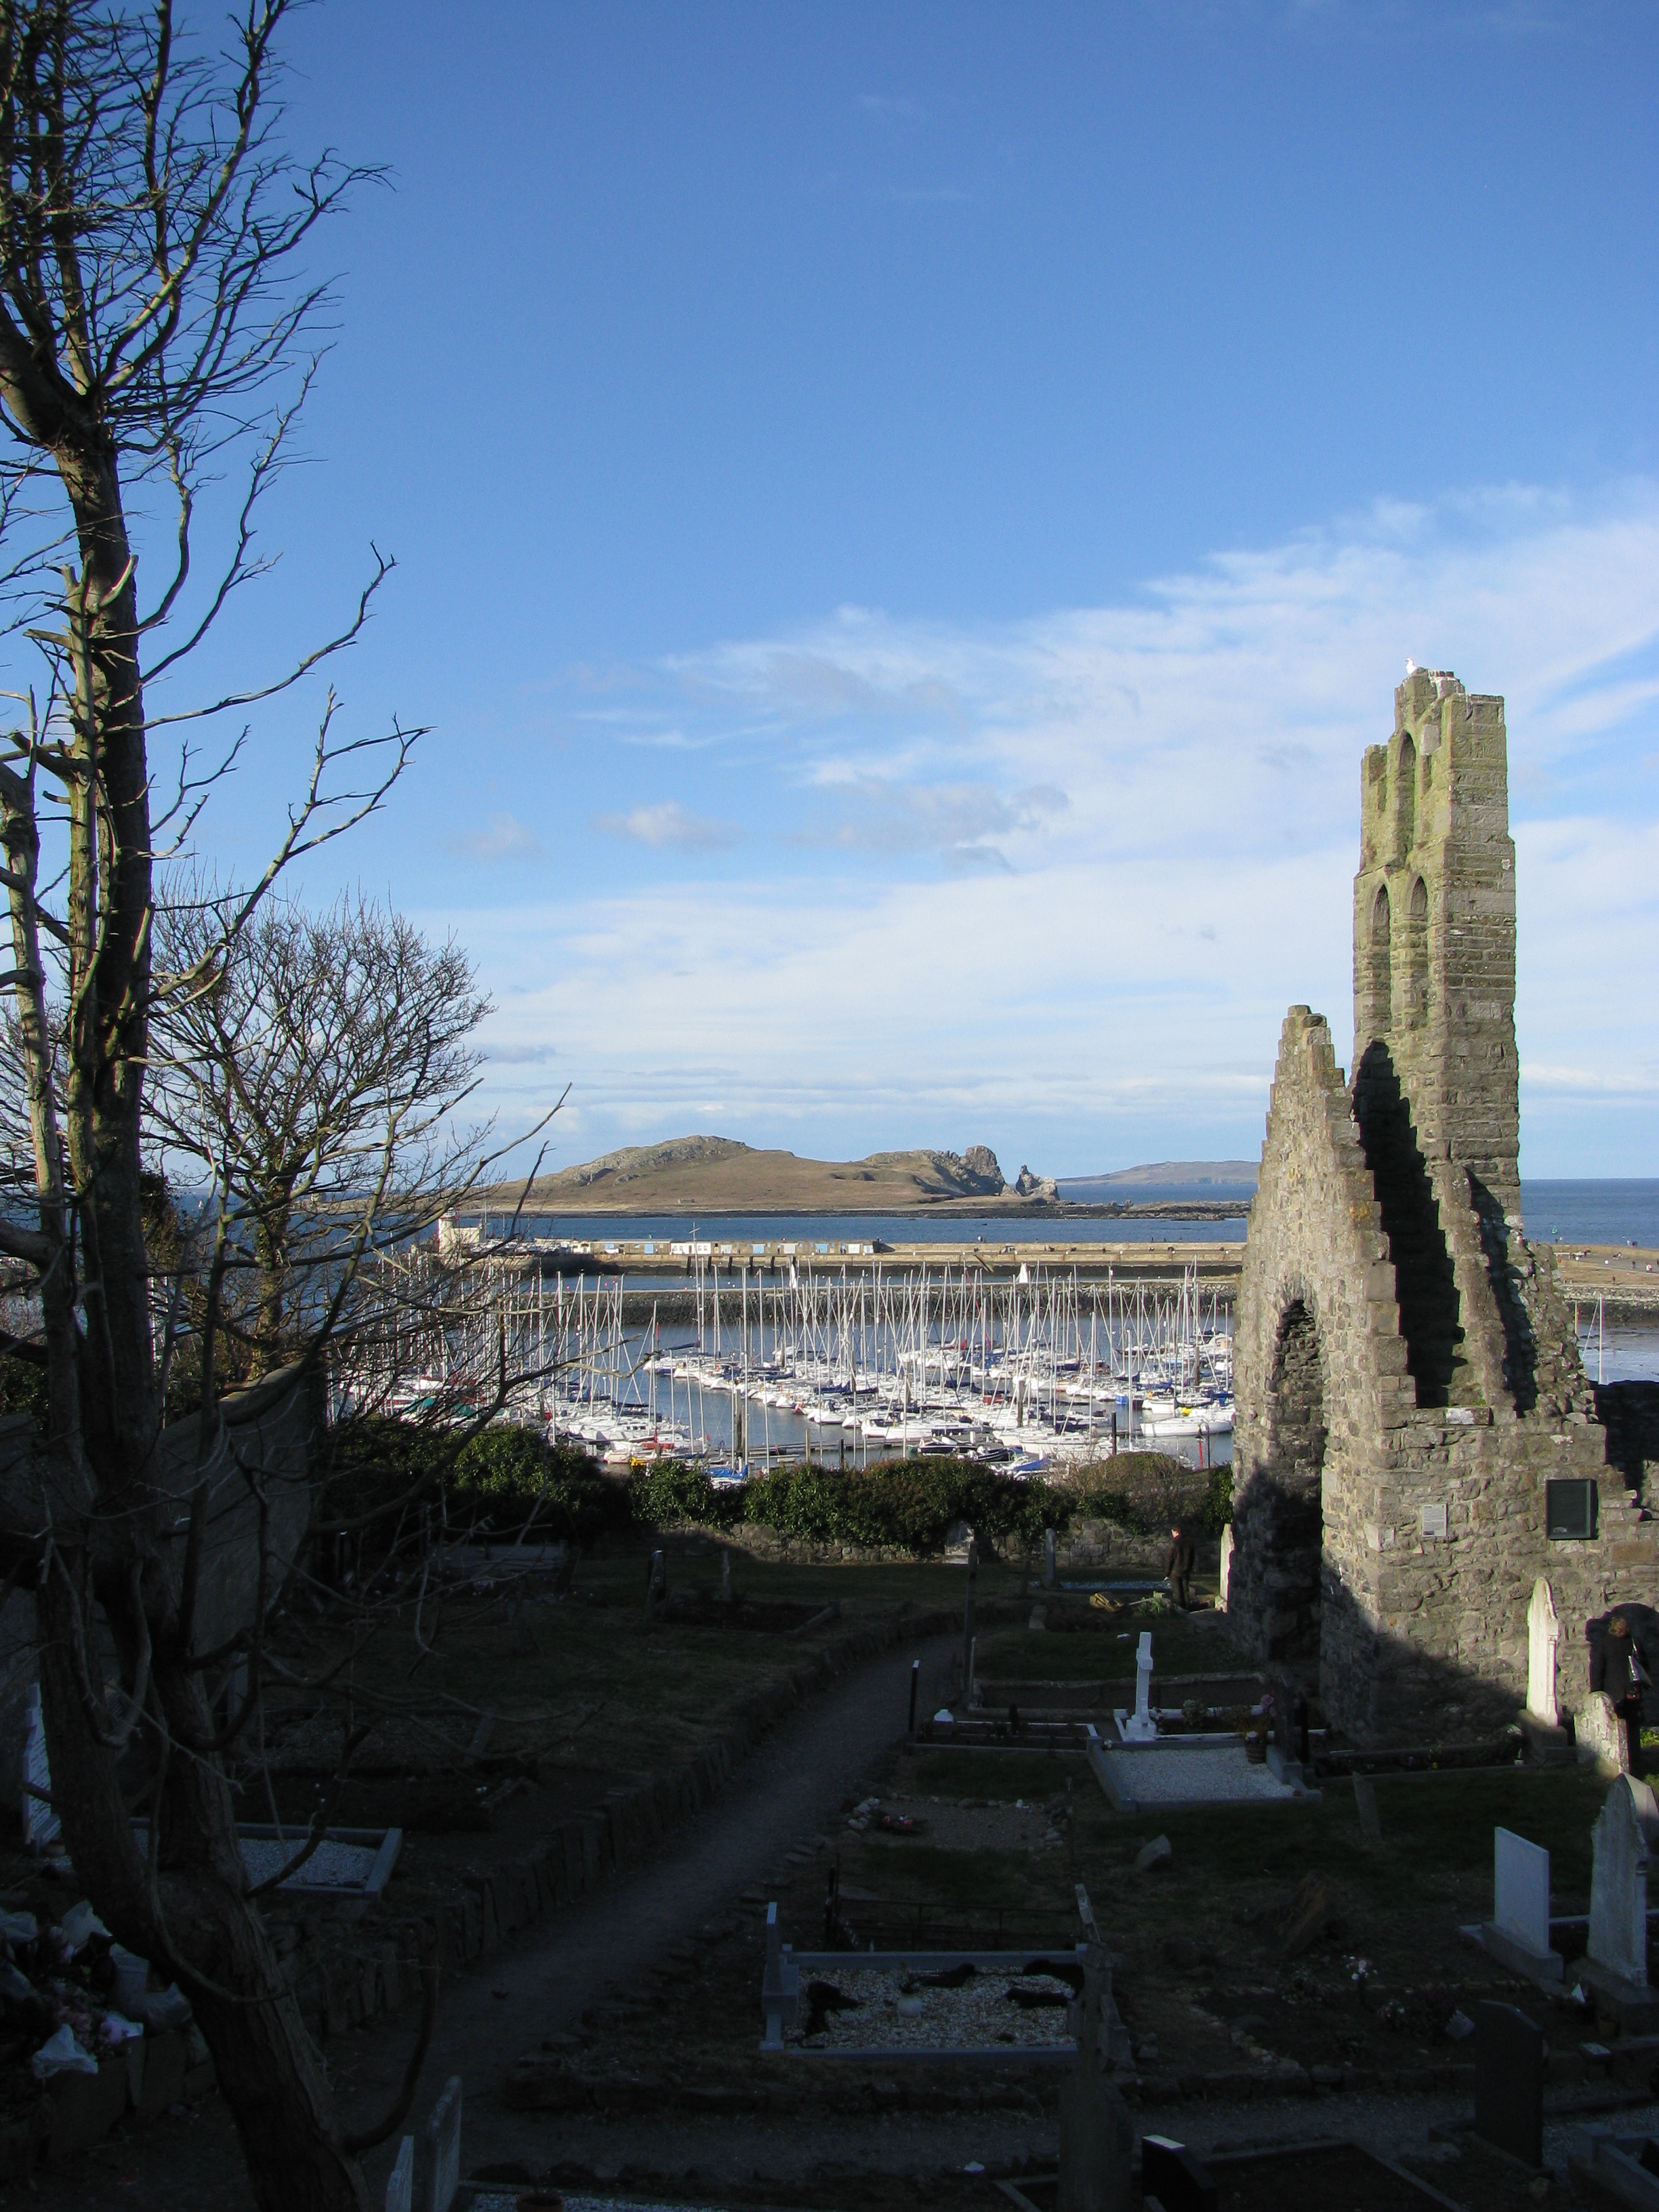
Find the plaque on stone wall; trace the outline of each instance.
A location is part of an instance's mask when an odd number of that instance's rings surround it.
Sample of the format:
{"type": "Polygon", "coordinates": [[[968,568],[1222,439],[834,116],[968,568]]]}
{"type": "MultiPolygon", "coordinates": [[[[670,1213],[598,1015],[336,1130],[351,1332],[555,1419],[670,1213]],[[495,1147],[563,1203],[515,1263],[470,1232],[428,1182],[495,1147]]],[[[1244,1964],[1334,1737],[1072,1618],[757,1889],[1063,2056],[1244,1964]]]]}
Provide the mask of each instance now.
{"type": "Polygon", "coordinates": [[[1554,1478],[1546,1481],[1546,1534],[1553,1540],[1592,1540],[1597,1534],[1597,1485],[1593,1478],[1554,1478]]]}

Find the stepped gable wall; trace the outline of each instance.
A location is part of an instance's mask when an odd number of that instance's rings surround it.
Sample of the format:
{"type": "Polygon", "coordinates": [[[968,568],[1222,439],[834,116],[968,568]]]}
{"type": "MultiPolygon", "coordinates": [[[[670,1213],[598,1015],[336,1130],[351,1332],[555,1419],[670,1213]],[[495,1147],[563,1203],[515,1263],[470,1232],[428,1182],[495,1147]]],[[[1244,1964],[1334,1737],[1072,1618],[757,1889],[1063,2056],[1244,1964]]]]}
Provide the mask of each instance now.
{"type": "Polygon", "coordinates": [[[1292,1007],[1284,1025],[1241,1288],[1236,1350],[1235,1544],[1229,1604],[1256,1653],[1315,1681],[1331,1721],[1362,1741],[1455,1737],[1515,1717],[1527,1694],[1527,1605],[1537,1576],[1548,1576],[1563,1627],[1559,1696],[1571,1711],[1588,1692],[1583,1627],[1616,1601],[1648,1600],[1659,1582],[1659,1534],[1607,1453],[1548,1249],[1527,1245],[1520,1224],[1518,1072],[1514,1034],[1515,896],[1503,701],[1469,696],[1449,672],[1412,671],[1395,695],[1395,732],[1362,762],[1362,854],[1354,892],[1354,1079],[1344,1077],[1322,1018],[1292,1007]],[[1587,1540],[1547,1537],[1547,1483],[1565,1477],[1595,1485],[1597,1534],[1587,1540]]]}

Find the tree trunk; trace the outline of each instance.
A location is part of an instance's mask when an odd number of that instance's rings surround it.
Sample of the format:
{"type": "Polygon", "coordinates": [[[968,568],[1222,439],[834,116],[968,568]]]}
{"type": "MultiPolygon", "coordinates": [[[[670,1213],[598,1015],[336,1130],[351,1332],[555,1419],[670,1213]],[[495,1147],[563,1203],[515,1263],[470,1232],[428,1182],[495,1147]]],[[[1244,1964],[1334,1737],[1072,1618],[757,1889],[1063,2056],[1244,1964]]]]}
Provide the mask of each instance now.
{"type": "Polygon", "coordinates": [[[75,675],[75,747],[85,770],[71,785],[70,924],[71,968],[64,1131],[84,1259],[85,1328],[76,1359],[80,1446],[53,1414],[54,1486],[71,1513],[53,1516],[54,1545],[39,1603],[43,1719],[64,1838],[94,1908],[122,1942],[172,1972],[191,1998],[237,2125],[258,2202],[270,2212],[366,2212],[362,2169],[343,2149],[318,2058],[246,1883],[236,1842],[234,1814],[201,1679],[182,1644],[173,1497],[156,1483],[160,1421],[152,1348],[149,1272],[144,1239],[140,1131],[149,978],[151,848],[143,689],[137,650],[137,592],[113,459],[58,453],[76,517],[83,570],[67,592],[75,675]],[[110,1625],[125,1686],[162,1725],[155,1878],[133,1840],[93,1639],[94,1598],[110,1625]]]}
{"type": "Polygon", "coordinates": [[[161,1783],[155,1881],[122,1799],[114,1748],[104,1741],[97,1707],[83,1690],[76,1650],[84,1648],[88,1613],[67,1571],[51,1573],[39,1594],[42,1705],[64,1839],[92,1903],[119,1942],[174,1975],[191,1998],[241,2141],[257,2201],[264,2212],[365,2212],[369,2202],[360,2166],[342,2148],[330,2092],[296,2001],[247,1887],[237,1846],[234,1803],[219,1761],[211,1753],[211,1723],[200,1675],[167,1646],[167,1579],[158,1561],[144,1583],[129,1575],[122,1594],[106,1593],[105,1611],[130,1679],[129,1647],[152,1642],[149,1704],[165,1717],[172,1747],[161,1783]],[[137,1595],[163,1600],[155,1620],[137,1595]]]}

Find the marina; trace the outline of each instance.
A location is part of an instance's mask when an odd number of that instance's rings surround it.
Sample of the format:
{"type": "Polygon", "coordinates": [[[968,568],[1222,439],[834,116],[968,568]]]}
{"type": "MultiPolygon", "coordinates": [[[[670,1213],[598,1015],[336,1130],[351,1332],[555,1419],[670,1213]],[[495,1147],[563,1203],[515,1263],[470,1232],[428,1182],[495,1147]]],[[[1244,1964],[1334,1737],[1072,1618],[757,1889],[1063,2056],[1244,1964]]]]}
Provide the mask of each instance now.
{"type": "MultiPolygon", "coordinates": [[[[787,1462],[860,1466],[889,1457],[968,1456],[1017,1474],[1049,1474],[1129,1449],[1158,1449],[1201,1467],[1231,1458],[1231,1328],[1245,1219],[1024,1219],[906,1215],[555,1216],[446,1218],[434,1242],[382,1262],[378,1325],[354,1339],[337,1372],[337,1403],[468,1419],[500,1390],[506,1416],[590,1452],[613,1472],[672,1458],[701,1465],[720,1483],[787,1462]]],[[[1589,1373],[1598,1383],[1659,1373],[1659,1253],[1646,1246],[1575,1243],[1564,1233],[1555,1253],[1589,1373]]],[[[1550,1185],[1528,1194],[1559,1231],[1606,1223],[1593,1186],[1550,1185]]],[[[1646,1229],[1648,1186],[1620,1192],[1624,1218],[1646,1229]]]]}
{"type": "Polygon", "coordinates": [[[1202,1467],[1228,1457],[1232,1423],[1231,1297],[1188,1264],[1173,1281],[1124,1280],[1026,1259],[997,1272],[969,1261],[850,1265],[853,1255],[799,1255],[787,1267],[723,1269],[717,1255],[696,1255],[678,1321],[665,1322],[653,1297],[647,1316],[625,1274],[567,1277],[512,1252],[447,1268],[429,1246],[389,1261],[391,1326],[356,1342],[335,1381],[337,1404],[404,1413],[450,1405],[462,1418],[504,1374],[507,1415],[585,1449],[614,1469],[665,1458],[693,1460],[725,1481],[791,1460],[860,1466],[884,1457],[969,1456],[1016,1474],[1040,1474],[1132,1449],[1163,1449],[1202,1467]]]}

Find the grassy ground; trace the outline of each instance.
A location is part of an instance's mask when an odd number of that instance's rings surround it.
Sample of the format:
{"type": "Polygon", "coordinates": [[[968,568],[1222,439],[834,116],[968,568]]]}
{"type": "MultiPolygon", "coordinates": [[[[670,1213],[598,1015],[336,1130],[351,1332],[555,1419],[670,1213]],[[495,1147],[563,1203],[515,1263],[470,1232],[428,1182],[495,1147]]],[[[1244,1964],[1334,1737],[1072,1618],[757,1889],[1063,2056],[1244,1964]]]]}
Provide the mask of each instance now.
{"type": "MultiPolygon", "coordinates": [[[[743,1596],[793,1605],[801,1620],[835,1601],[838,1614],[804,1633],[658,1621],[647,1626],[642,1615],[647,1560],[644,1550],[584,1559],[570,1595],[557,1603],[514,1603],[496,1593],[461,1597],[447,1606],[430,1657],[422,1657],[415,1643],[413,1608],[404,1607],[356,1661],[347,1679],[355,1688],[423,1709],[428,1722],[466,1732],[467,1714],[495,1714],[489,1751],[554,1762],[595,1760],[631,1772],[678,1761],[721,1731],[745,1696],[810,1662],[826,1643],[862,1625],[892,1617],[904,1606],[957,1612],[965,1596],[964,1571],[939,1565],[782,1566],[733,1556],[732,1585],[743,1596]]],[[[714,1596],[720,1586],[720,1547],[696,1540],[668,1547],[670,1595],[714,1596]]],[[[295,1621],[289,1637],[311,1668],[334,1654],[336,1639],[295,1621]]],[[[979,1573],[982,1600],[1018,1594],[1021,1571],[991,1563],[979,1573]]],[[[359,1762],[372,1765],[377,1754],[372,1741],[359,1762]]],[[[431,1638],[434,1619],[428,1607],[422,1632],[431,1638]]]]}
{"type": "Polygon", "coordinates": [[[1085,1759],[1079,1753],[1045,1750],[994,1752],[932,1748],[920,1751],[909,1763],[910,1786],[923,1794],[958,1801],[981,1800],[988,1803],[1011,1803],[1020,1798],[1043,1801],[1065,1791],[1068,1780],[1078,1789],[1090,1778],[1085,1759]]]}
{"type": "Polygon", "coordinates": [[[777,1880],[644,2008],[606,2008],[580,2040],[582,2071],[659,2066],[669,2050],[678,2081],[740,2093],[787,2081],[793,2094],[815,2096],[813,2069],[757,2058],[761,1921],[766,1899],[776,1896],[787,1939],[806,1949],[821,1946],[826,1878],[838,1868],[842,1912],[860,1948],[1071,1942],[1077,1936],[1075,1885],[1085,1886],[1115,1958],[1114,1986],[1153,2094],[1194,2076],[1271,2076],[1281,2064],[1359,2068],[1382,2080],[1467,2066],[1469,2046],[1447,2038],[1447,2021],[1491,1995],[1534,2011],[1559,2050],[1597,2033],[1593,2014],[1565,2019],[1461,1936],[1461,1927],[1490,1915],[1493,1826],[1504,1824],[1551,1849],[1558,1912],[1588,1905],[1590,1828],[1606,1787],[1575,1771],[1432,1773],[1376,1780],[1381,1838],[1363,1836],[1351,1786],[1334,1783],[1318,1804],[1119,1816],[1073,1754],[925,1748],[896,1755],[873,1783],[887,1796],[992,1808],[1018,1799],[1050,1811],[1058,1835],[1036,1849],[945,1848],[925,1834],[907,1838],[837,1827],[807,1861],[780,1869],[777,1880]],[[1295,1899],[1322,1885],[1327,1920],[1310,1946],[1286,1956],[1283,1932],[1295,1899]],[[1173,1847],[1167,1868],[1137,1875],[1135,1855],[1157,1833],[1173,1847]]]}
{"type": "Polygon", "coordinates": [[[1225,1617],[1212,1611],[1182,1614],[1093,1608],[1071,1598],[1058,1607],[1050,1600],[1048,1614],[1078,1625],[1034,1634],[1021,1626],[996,1631],[979,1638],[975,1674],[983,1681],[1133,1682],[1139,1635],[1151,1631],[1156,1674],[1218,1673],[1251,1668],[1231,1641],[1225,1617]]]}

